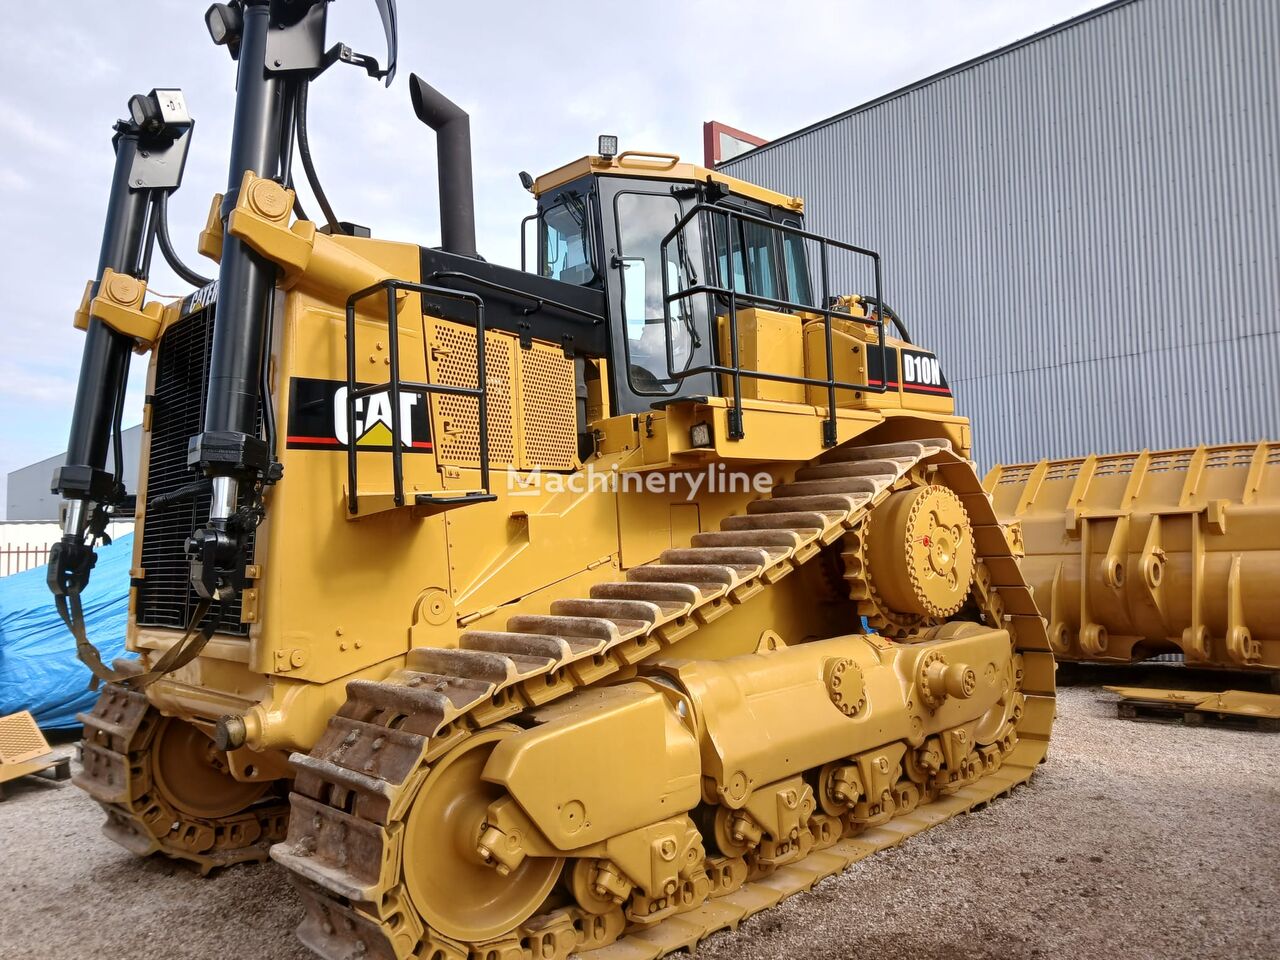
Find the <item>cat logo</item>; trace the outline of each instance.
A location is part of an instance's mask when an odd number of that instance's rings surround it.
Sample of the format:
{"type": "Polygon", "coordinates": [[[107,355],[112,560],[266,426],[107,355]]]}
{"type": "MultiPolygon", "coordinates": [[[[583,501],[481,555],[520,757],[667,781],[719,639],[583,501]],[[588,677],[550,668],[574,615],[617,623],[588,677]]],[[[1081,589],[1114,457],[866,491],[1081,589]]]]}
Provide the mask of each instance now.
{"type": "MultiPolygon", "coordinates": [[[[350,442],[348,427],[348,388],[344,381],[292,378],[290,388],[287,445],[289,449],[346,450],[350,442]]],[[[380,391],[356,400],[354,422],[355,446],[362,450],[391,450],[394,439],[390,391],[380,391]]],[[[405,390],[399,396],[399,446],[405,452],[430,452],[433,448],[430,436],[428,407],[425,398],[405,390]]]]}
{"type": "Polygon", "coordinates": [[[219,281],[215,279],[190,295],[182,311],[184,316],[197,312],[215,303],[218,297],[219,281]]]}

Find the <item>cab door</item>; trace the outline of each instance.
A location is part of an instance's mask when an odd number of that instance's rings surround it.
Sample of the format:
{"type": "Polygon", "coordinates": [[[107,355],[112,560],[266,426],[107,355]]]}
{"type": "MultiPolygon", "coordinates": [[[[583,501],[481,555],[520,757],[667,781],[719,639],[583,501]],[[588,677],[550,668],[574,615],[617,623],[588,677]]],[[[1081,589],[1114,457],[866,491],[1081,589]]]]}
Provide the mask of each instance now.
{"type": "Polygon", "coordinates": [[[675,292],[702,283],[704,256],[697,223],[682,232],[682,241],[669,243],[665,259],[661,250],[662,241],[684,214],[687,202],[673,195],[674,183],[654,179],[599,178],[605,252],[604,267],[612,343],[615,408],[620,413],[647,412],[654,404],[677,397],[715,394],[712,374],[688,372],[714,362],[713,340],[706,315],[706,296],[697,296],[671,303],[669,326],[663,301],[664,275],[668,291],[675,292]]]}

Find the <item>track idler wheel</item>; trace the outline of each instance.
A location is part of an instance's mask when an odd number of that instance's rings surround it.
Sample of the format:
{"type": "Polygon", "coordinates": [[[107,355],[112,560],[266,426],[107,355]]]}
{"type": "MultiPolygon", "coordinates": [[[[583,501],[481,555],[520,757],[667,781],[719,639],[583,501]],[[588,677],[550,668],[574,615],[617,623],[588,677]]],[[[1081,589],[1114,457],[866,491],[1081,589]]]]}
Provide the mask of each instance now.
{"type": "Polygon", "coordinates": [[[108,683],[90,713],[83,715],[82,767],[74,782],[102,805],[108,816],[103,830],[110,839],[139,856],[161,853],[197,863],[203,873],[233,863],[265,860],[270,845],[283,838],[288,819],[288,804],[279,794],[280,782],[252,774],[256,762],[244,769],[251,781],[236,779],[231,758],[200,727],[176,717],[163,717],[142,692],[108,683]]]}
{"type": "Polygon", "coordinates": [[[237,780],[231,773],[226,753],[218,748],[210,738],[191,724],[174,718],[165,718],[158,729],[152,750],[152,773],[157,790],[179,813],[207,820],[216,820],[237,814],[262,798],[273,785],[270,781],[249,782],[237,780]]]}
{"type": "Polygon", "coordinates": [[[528,920],[542,906],[562,873],[563,859],[525,857],[515,867],[498,870],[478,851],[488,805],[505,795],[503,789],[482,779],[483,769],[497,743],[511,732],[508,728],[496,728],[480,733],[434,763],[408,813],[404,839],[403,868],[405,884],[412,903],[433,928],[460,941],[481,942],[501,936],[528,920]]]}

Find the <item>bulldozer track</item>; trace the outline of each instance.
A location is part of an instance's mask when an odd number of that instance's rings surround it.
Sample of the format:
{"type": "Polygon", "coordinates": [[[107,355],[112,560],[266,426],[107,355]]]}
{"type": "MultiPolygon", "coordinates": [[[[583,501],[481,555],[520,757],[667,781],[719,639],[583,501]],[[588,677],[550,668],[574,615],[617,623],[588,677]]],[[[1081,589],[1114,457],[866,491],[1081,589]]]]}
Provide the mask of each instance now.
{"type": "MultiPolygon", "coordinates": [[[[418,648],[409,653],[406,665],[383,681],[355,680],[348,684],[348,699],[311,752],[292,756],[296,772],[288,837],[270,855],[294,873],[308,911],[299,937],[327,960],[361,958],[440,960],[550,960],[588,951],[599,960],[649,960],[696,943],[888,846],[998,797],[1027,780],[1045,756],[1053,715],[1053,664],[1045,628],[988,497],[970,463],[953,453],[947,441],[924,441],[835,449],[713,532],[697,533],[689,547],[666,550],[656,562],[629,569],[625,581],[596,584],[589,597],[554,601],[547,615],[514,615],[504,631],[464,631],[457,649],[418,648]],[[892,491],[927,477],[955,492],[971,520],[978,560],[971,595],[989,624],[1009,630],[1018,664],[1019,692],[1003,737],[978,750],[965,775],[921,792],[902,779],[896,807],[856,823],[816,812],[809,820],[807,856],[770,870],[727,855],[706,858],[706,876],[653,907],[655,923],[630,923],[621,908],[590,913],[572,902],[532,918],[502,937],[479,943],[457,942],[426,926],[411,903],[400,875],[405,815],[435,763],[483,730],[639,665],[787,575],[862,524],[892,491]]],[[[867,598],[854,582],[852,599],[867,598]]]]}
{"type": "Polygon", "coordinates": [[[164,790],[154,772],[155,745],[167,720],[151,705],[144,693],[108,683],[90,713],[76,715],[84,727],[81,751],[82,768],[72,781],[98,801],[108,816],[103,833],[139,857],[159,853],[197,863],[202,873],[235,863],[267,860],[269,846],[284,837],[290,811],[287,802],[268,787],[264,796],[225,816],[201,816],[183,808],[164,790]]]}

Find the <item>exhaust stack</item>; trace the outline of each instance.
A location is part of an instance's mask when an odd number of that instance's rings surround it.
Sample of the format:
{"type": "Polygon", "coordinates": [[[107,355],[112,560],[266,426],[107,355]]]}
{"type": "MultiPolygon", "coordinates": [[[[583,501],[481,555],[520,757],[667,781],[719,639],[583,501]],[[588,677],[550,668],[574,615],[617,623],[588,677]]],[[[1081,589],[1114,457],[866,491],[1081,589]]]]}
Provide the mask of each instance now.
{"type": "Polygon", "coordinates": [[[476,248],[471,146],[468,114],[416,75],[410,74],[410,90],[413,108],[417,117],[436,132],[437,140],[440,218],[443,250],[471,258],[480,258],[476,248]]]}

